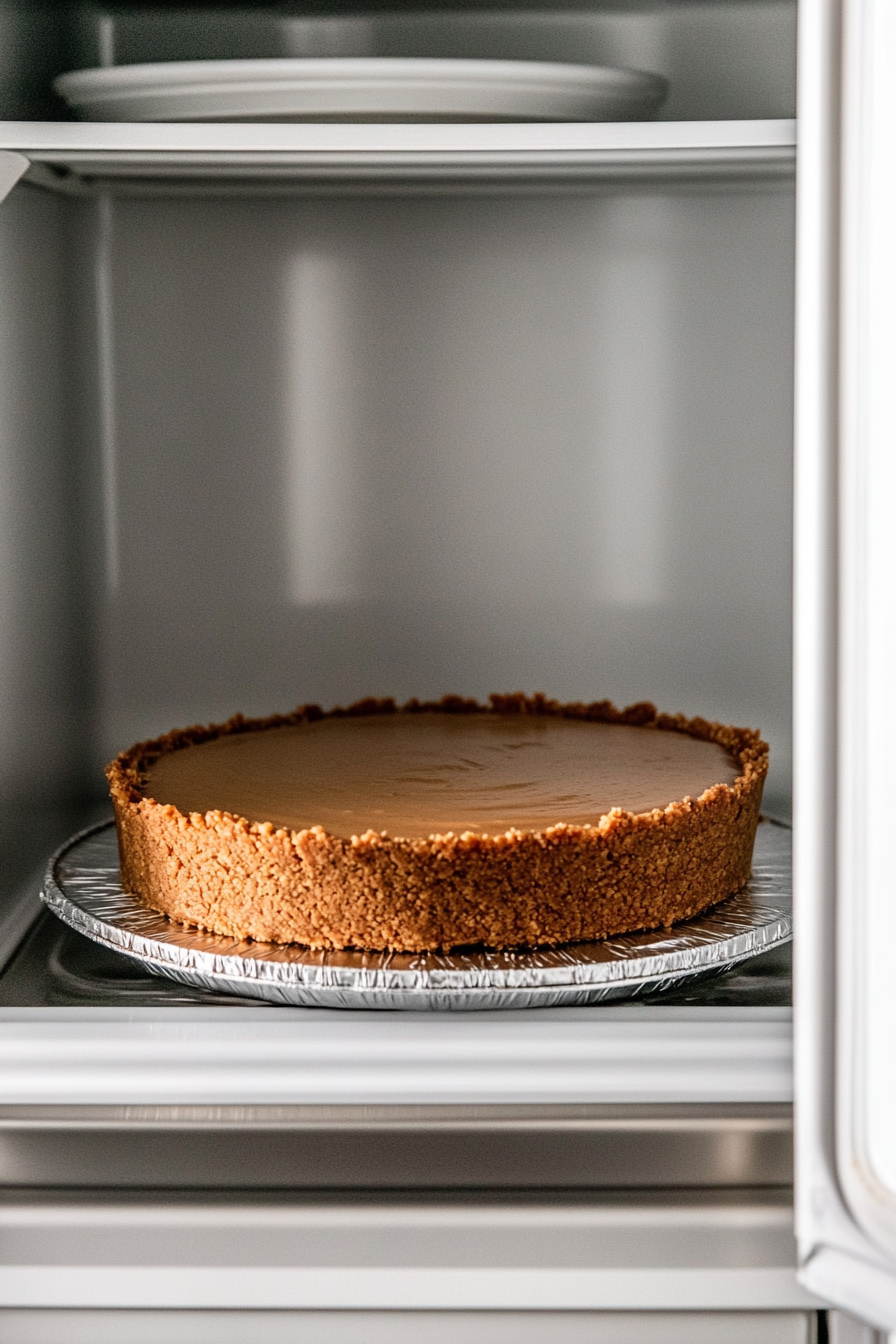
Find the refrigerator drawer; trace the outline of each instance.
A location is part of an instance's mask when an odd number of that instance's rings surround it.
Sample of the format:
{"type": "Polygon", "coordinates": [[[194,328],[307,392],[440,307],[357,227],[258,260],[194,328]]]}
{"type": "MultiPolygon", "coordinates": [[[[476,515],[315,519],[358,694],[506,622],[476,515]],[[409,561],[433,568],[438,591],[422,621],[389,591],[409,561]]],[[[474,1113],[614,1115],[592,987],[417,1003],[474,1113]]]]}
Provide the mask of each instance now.
{"type": "Polygon", "coordinates": [[[792,1123],[789,1105],[719,1106],[673,1105],[461,1106],[450,1106],[138,1107],[90,1106],[0,1107],[0,1186],[271,1188],[564,1188],[784,1186],[792,1181],[792,1123]]]}
{"type": "Polygon", "coordinates": [[[79,1308],[403,1312],[806,1311],[821,1305],[797,1283],[789,1191],[561,1192],[430,1194],[280,1194],[21,1191],[0,1195],[0,1308],[79,1308]]]}

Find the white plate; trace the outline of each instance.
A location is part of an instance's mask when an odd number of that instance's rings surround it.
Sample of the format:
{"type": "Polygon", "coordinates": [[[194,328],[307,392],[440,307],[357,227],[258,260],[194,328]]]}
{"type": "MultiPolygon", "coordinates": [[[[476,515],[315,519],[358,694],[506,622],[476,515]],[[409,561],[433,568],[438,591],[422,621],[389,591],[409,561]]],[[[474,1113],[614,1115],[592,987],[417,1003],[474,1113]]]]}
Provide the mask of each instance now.
{"type": "Polygon", "coordinates": [[[657,111],[668,91],[667,81],[659,75],[633,70],[547,62],[363,57],[171,62],[82,70],[59,76],[53,86],[83,119],[106,121],[613,121],[647,119],[657,111]]]}

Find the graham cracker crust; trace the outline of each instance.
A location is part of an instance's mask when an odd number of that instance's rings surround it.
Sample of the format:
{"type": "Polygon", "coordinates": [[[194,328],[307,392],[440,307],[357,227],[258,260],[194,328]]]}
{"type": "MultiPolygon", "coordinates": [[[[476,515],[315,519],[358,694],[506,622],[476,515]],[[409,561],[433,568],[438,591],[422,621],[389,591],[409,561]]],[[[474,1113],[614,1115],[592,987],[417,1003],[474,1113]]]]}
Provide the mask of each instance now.
{"type": "Polygon", "coordinates": [[[106,769],[116,817],[123,884],[147,905],[183,925],[263,942],[298,943],[312,948],[420,952],[474,946],[507,949],[557,945],[667,926],[698,914],[739,889],[748,880],[769,750],[756,731],[658,711],[646,701],[619,710],[608,701],[569,704],[520,694],[490,696],[487,706],[454,695],[432,702],[367,699],[329,711],[307,704],[288,714],[253,720],[237,715],[225,723],[177,730],[122,752],[106,769]],[[615,809],[588,826],[559,824],[542,831],[510,830],[501,835],[434,835],[422,840],[395,839],[373,831],[345,840],[316,826],[296,832],[221,811],[185,815],[172,805],[157,802],[145,793],[145,772],[163,754],[227,735],[257,732],[329,718],[424,712],[452,714],[525,714],[586,720],[680,733],[721,745],[741,768],[733,784],[715,784],[696,799],[672,800],[665,808],[637,814],[615,809]]]}

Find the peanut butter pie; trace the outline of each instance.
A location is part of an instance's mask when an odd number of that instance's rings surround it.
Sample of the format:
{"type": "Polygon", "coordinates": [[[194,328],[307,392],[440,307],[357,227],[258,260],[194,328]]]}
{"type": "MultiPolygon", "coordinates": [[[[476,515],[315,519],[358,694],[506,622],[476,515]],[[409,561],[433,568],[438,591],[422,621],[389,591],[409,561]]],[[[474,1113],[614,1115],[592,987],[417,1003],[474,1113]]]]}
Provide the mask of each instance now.
{"type": "Polygon", "coordinates": [[[617,710],[610,703],[566,704],[520,695],[493,695],[488,706],[454,697],[427,704],[369,700],[329,712],[307,705],[289,715],[181,730],[124,751],[107,769],[117,822],[123,884],[144,902],[177,922],[243,939],[306,945],[313,948],[424,951],[479,945],[500,949],[553,945],[659,927],[693,916],[739,889],[748,878],[769,749],[754,731],[659,713],[648,703],[617,710]]]}

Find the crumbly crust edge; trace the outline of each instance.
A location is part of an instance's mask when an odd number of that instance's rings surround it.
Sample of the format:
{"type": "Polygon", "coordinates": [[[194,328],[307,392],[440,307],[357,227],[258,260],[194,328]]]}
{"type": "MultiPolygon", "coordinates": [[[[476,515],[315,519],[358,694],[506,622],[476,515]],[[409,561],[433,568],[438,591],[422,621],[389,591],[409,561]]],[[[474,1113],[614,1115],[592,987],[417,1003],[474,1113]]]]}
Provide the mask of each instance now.
{"type": "MultiPolygon", "coordinates": [[[[733,783],[712,785],[697,799],[672,800],[665,808],[638,814],[615,808],[592,825],[560,823],[543,832],[510,831],[498,837],[477,832],[434,834],[424,839],[410,840],[370,831],[349,841],[354,849],[390,843],[421,853],[449,855],[462,848],[512,844],[546,836],[568,840],[599,835],[605,840],[661,824],[674,824],[677,817],[699,811],[755,804],[768,770],[769,747],[757,731],[678,714],[659,713],[651,702],[638,702],[620,710],[610,701],[562,703],[539,694],[516,693],[490,695],[487,704],[450,694],[435,702],[413,699],[400,706],[391,698],[368,698],[326,711],[316,704],[301,705],[290,713],[250,719],[238,713],[224,723],[186,727],[137,744],[120,753],[105,769],[115,811],[162,809],[168,817],[189,820],[171,804],[159,803],[145,792],[144,776],[153,763],[170,752],[226,736],[310,723],[324,719],[418,713],[532,715],[650,728],[679,733],[718,744],[734,758],[742,771],[733,783]]],[[[205,814],[206,822],[230,821],[253,833],[266,836],[281,833],[303,835],[307,832],[287,832],[266,822],[254,823],[232,813],[217,811],[205,814]]],[[[316,837],[344,844],[346,840],[313,826],[316,837]]]]}

